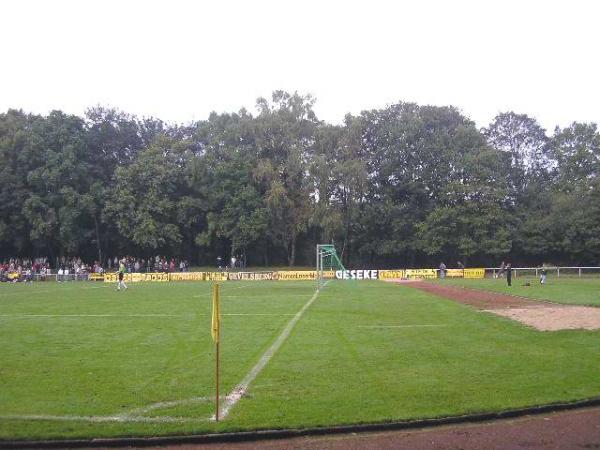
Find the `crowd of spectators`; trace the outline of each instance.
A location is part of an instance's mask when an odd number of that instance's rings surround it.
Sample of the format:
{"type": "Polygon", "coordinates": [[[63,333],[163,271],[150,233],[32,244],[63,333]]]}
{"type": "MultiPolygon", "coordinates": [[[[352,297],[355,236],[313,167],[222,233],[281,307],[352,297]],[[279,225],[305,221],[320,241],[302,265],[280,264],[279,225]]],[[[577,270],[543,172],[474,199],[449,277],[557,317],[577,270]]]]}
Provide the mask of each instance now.
{"type": "Polygon", "coordinates": [[[5,260],[0,263],[0,281],[5,282],[10,281],[14,282],[19,281],[27,281],[29,282],[33,280],[34,275],[39,275],[42,277],[46,277],[50,272],[48,259],[44,256],[39,258],[10,258],[5,260]]]}
{"type": "Polygon", "coordinates": [[[154,257],[144,258],[139,258],[131,256],[125,256],[124,258],[114,257],[109,257],[107,261],[107,271],[114,271],[118,270],[120,261],[124,261],[125,267],[125,271],[128,273],[153,272],[187,272],[189,268],[189,264],[187,260],[183,259],[168,258],[164,256],[158,255],[154,257]]]}
{"type": "Polygon", "coordinates": [[[120,261],[124,261],[126,273],[143,272],[187,272],[189,267],[187,260],[183,259],[168,258],[164,256],[157,255],[156,257],[144,258],[139,258],[131,256],[121,257],[109,257],[104,266],[99,260],[88,264],[79,257],[61,257],[56,259],[52,265],[48,257],[30,258],[9,258],[0,262],[0,281],[5,282],[30,281],[37,280],[44,281],[51,276],[58,281],[84,280],[88,278],[89,274],[103,274],[105,270],[113,273],[118,270],[120,261]]]}

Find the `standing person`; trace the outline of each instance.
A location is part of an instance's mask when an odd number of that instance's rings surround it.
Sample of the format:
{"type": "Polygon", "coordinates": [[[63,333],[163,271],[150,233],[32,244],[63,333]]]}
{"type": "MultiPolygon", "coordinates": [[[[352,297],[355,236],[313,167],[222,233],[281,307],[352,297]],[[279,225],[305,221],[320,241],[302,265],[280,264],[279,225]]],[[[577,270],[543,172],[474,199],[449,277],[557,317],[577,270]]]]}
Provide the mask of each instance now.
{"type": "Polygon", "coordinates": [[[508,286],[511,286],[512,276],[512,270],[510,262],[508,263],[507,263],[505,267],[506,275],[507,282],[508,286]]]}
{"type": "Polygon", "coordinates": [[[504,261],[502,261],[497,275],[498,278],[501,278],[506,269],[506,266],[504,261]]]}
{"type": "Polygon", "coordinates": [[[128,289],[123,279],[124,278],[125,268],[125,261],[124,259],[119,262],[118,277],[119,282],[118,280],[117,290],[120,291],[122,286],[124,289],[128,289]]]}
{"type": "Polygon", "coordinates": [[[547,271],[545,267],[542,267],[540,281],[541,284],[545,284],[546,282],[547,275],[547,271]]]}
{"type": "Polygon", "coordinates": [[[223,257],[219,256],[217,258],[217,266],[220,271],[222,268],[222,258],[223,257]]]}
{"type": "Polygon", "coordinates": [[[236,266],[236,259],[235,255],[232,255],[231,260],[231,267],[233,270],[236,266]]]}
{"type": "Polygon", "coordinates": [[[439,266],[439,271],[441,280],[442,279],[444,279],[446,275],[446,266],[442,261],[439,266]]]}

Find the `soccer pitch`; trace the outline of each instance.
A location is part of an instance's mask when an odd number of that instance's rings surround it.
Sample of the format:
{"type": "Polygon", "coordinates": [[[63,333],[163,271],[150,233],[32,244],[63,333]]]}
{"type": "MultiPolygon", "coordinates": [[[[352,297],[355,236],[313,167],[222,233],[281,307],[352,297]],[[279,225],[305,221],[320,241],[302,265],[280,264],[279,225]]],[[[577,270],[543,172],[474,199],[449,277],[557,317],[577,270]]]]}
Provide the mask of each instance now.
{"type": "Polygon", "coordinates": [[[265,364],[249,382],[247,394],[232,406],[225,420],[215,424],[210,419],[214,412],[214,345],[211,339],[211,282],[138,283],[123,292],[116,292],[112,283],[49,283],[0,285],[0,439],[72,438],[157,435],[334,425],[449,416],[600,397],[600,331],[578,331],[540,332],[515,322],[404,286],[374,281],[331,281],[315,297],[315,283],[306,281],[222,282],[221,391],[226,394],[244,380],[261,359],[265,364]],[[298,321],[280,347],[265,361],[265,355],[294,319],[298,321]]]}

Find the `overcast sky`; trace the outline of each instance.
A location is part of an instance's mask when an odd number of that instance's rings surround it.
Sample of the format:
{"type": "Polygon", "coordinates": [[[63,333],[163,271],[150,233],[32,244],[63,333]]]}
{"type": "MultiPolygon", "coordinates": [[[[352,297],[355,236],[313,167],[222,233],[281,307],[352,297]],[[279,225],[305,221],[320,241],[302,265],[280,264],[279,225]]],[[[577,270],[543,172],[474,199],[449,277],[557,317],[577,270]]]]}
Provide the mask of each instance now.
{"type": "Polygon", "coordinates": [[[531,115],[550,131],[556,125],[565,126],[574,120],[600,122],[600,2],[594,0],[542,1],[527,0],[469,1],[327,1],[209,1],[57,0],[1,0],[0,5],[0,112],[13,108],[44,114],[55,108],[82,116],[86,108],[98,104],[115,107],[140,116],[155,116],[174,123],[205,119],[211,111],[234,112],[244,106],[253,111],[256,98],[280,89],[315,95],[318,118],[339,124],[346,113],[382,107],[400,100],[423,104],[454,105],[483,127],[499,112],[508,110],[531,115]]]}

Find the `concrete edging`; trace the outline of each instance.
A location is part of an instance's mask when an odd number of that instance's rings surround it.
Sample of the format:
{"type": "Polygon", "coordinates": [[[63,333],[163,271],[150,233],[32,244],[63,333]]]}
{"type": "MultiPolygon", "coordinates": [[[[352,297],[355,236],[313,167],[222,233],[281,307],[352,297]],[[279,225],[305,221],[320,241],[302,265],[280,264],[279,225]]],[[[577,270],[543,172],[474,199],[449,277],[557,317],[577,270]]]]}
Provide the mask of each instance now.
{"type": "Polygon", "coordinates": [[[140,447],[170,445],[238,442],[274,439],[282,439],[306,436],[400,430],[411,429],[432,428],[444,425],[453,425],[474,423],[532,415],[563,411],[581,408],[600,406],[600,397],[580,401],[543,405],[495,412],[436,418],[393,422],[306,428],[300,429],[280,429],[194,435],[146,437],[85,439],[63,440],[38,440],[34,441],[18,440],[14,441],[0,440],[0,449],[45,449],[68,448],[111,447],[140,447]]]}

